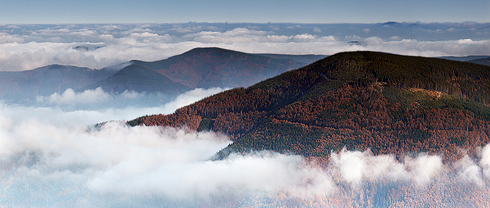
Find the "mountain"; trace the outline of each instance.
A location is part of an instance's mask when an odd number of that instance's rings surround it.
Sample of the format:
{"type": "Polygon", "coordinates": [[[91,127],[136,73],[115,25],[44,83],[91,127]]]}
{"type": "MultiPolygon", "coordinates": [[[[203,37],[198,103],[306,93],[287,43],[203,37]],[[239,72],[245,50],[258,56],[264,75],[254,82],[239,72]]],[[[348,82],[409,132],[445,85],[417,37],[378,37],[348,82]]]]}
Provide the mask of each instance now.
{"type": "Polygon", "coordinates": [[[148,68],[133,64],[125,67],[109,77],[105,79],[81,88],[79,91],[83,91],[89,89],[95,89],[101,86],[103,90],[112,94],[116,93],[117,94],[122,93],[125,91],[132,91],[152,93],[161,93],[169,95],[175,95],[190,90],[190,88],[184,85],[175,82],[153,70],[148,68]]]}
{"type": "Polygon", "coordinates": [[[485,58],[480,58],[467,61],[468,62],[478,64],[489,66],[490,66],[490,57],[483,57],[485,58]]]}
{"type": "Polygon", "coordinates": [[[196,48],[180,55],[174,56],[167,59],[153,62],[133,61],[132,64],[150,68],[168,77],[173,81],[178,82],[191,88],[228,87],[245,87],[287,71],[301,67],[320,59],[326,56],[308,55],[285,55],[263,54],[252,54],[218,48],[196,48]]]}
{"type": "Polygon", "coordinates": [[[115,73],[115,70],[108,68],[96,70],[81,67],[57,65],[50,65],[48,66],[42,67],[27,71],[13,72],[0,72],[0,96],[3,100],[12,101],[22,100],[24,99],[35,100],[35,96],[43,96],[50,95],[56,92],[59,93],[63,93],[67,88],[77,89],[92,83],[106,78],[115,73]]]}
{"type": "Polygon", "coordinates": [[[461,57],[447,56],[445,57],[440,57],[438,58],[446,59],[450,60],[461,61],[478,64],[489,66],[490,66],[490,57],[488,56],[467,56],[461,57]]]}
{"type": "Polygon", "coordinates": [[[457,61],[469,62],[473,60],[485,58],[488,58],[488,56],[460,56],[462,57],[456,56],[445,56],[441,57],[438,57],[438,58],[457,61]]]}
{"type": "MultiPolygon", "coordinates": [[[[68,87],[79,92],[89,89],[95,89],[101,86],[106,92],[121,93],[125,91],[131,91],[166,94],[168,99],[175,95],[197,87],[207,88],[216,87],[244,87],[296,68],[303,66],[325,57],[320,55],[294,55],[272,54],[250,54],[218,48],[196,48],[185,53],[163,60],[152,62],[135,61],[120,66],[108,67],[98,70],[73,66],[51,65],[31,70],[18,72],[0,72],[0,99],[13,102],[24,101],[33,102],[37,96],[46,96],[55,93],[62,94],[68,87]]],[[[89,50],[89,48],[79,46],[76,50],[89,50]]]]}
{"type": "Polygon", "coordinates": [[[233,152],[248,152],[252,150],[270,150],[284,153],[289,152],[309,157],[323,158],[328,157],[331,151],[338,151],[344,147],[350,150],[370,150],[375,154],[394,154],[398,157],[417,152],[424,152],[444,155],[444,161],[453,161],[463,156],[459,148],[468,149],[468,154],[477,157],[476,150],[490,141],[490,67],[470,63],[433,58],[415,57],[373,52],[346,52],[333,55],[297,70],[293,70],[246,88],[238,88],[226,91],[177,110],[174,114],[146,116],[127,122],[131,125],[155,125],[186,126],[191,129],[200,131],[211,130],[227,134],[234,142],[217,154],[217,158],[222,158],[233,152]]]}
{"type": "Polygon", "coordinates": [[[324,58],[328,56],[324,55],[299,55],[279,54],[255,54],[257,55],[264,56],[276,59],[288,59],[297,62],[301,65],[305,66],[316,61],[324,58]]]}

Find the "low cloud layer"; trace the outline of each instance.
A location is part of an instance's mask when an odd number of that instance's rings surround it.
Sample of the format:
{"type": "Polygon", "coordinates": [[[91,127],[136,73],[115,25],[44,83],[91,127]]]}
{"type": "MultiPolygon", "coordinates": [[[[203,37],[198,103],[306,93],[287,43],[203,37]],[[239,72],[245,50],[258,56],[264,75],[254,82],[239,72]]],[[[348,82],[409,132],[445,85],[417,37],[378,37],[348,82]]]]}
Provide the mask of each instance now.
{"type": "MultiPolygon", "coordinates": [[[[228,159],[217,161],[210,160],[214,154],[231,143],[225,135],[213,132],[196,132],[181,128],[147,126],[128,127],[123,121],[146,115],[172,113],[178,108],[227,89],[216,88],[192,90],[172,99],[141,106],[141,100],[165,100],[165,95],[128,92],[113,96],[99,88],[79,93],[69,89],[62,93],[37,97],[34,106],[0,103],[0,206],[13,207],[157,207],[167,206],[180,207],[252,207],[256,206],[291,207],[344,207],[349,206],[384,207],[388,205],[405,206],[421,206],[431,202],[450,206],[469,207],[490,202],[490,146],[482,147],[478,158],[465,157],[452,164],[443,164],[441,156],[422,154],[397,161],[393,155],[373,156],[370,151],[343,151],[331,154],[329,163],[315,163],[300,156],[265,152],[254,152],[247,154],[232,154],[228,159]],[[93,125],[105,121],[112,121],[97,127],[93,125]]],[[[215,46],[255,53],[330,54],[347,50],[378,50],[395,53],[431,56],[454,55],[488,55],[490,41],[484,31],[485,24],[468,23],[462,24],[420,24],[415,27],[394,28],[397,24],[345,25],[248,24],[188,24],[123,25],[102,25],[0,26],[0,70],[24,70],[55,63],[99,68],[136,59],[151,61],[178,54],[195,47],[215,46]]]]}
{"type": "Polygon", "coordinates": [[[98,127],[92,127],[94,118],[102,119],[117,115],[121,117],[131,109],[80,111],[63,111],[56,107],[28,107],[2,104],[0,108],[0,181],[1,205],[14,207],[35,205],[40,207],[67,206],[73,207],[150,206],[187,206],[191,207],[214,206],[301,206],[311,203],[313,207],[344,206],[355,204],[390,203],[402,193],[405,197],[398,200],[411,205],[431,194],[444,199],[457,197],[464,192],[466,198],[458,199],[466,205],[475,205],[475,198],[490,200],[486,195],[490,188],[490,145],[481,150],[481,158],[465,157],[453,164],[443,164],[441,156],[420,154],[416,157],[407,157],[400,162],[391,155],[373,156],[370,151],[343,151],[331,154],[330,162],[326,164],[305,161],[301,156],[280,154],[265,151],[246,154],[233,154],[225,160],[215,161],[209,160],[215,153],[231,143],[225,135],[212,132],[194,132],[187,129],[149,126],[128,127],[124,122],[114,121],[98,127]],[[375,197],[378,192],[386,193],[375,197]],[[435,192],[431,190],[451,190],[435,192]]]}
{"type": "Polygon", "coordinates": [[[86,90],[83,92],[76,92],[69,88],[60,94],[54,93],[48,96],[37,96],[34,106],[41,107],[55,107],[65,111],[82,110],[96,110],[100,111],[102,109],[108,110],[121,109],[131,109],[154,108],[159,110],[154,110],[155,114],[168,114],[172,113],[179,108],[193,103],[210,96],[226,90],[221,88],[211,88],[207,89],[197,88],[186,92],[175,97],[169,97],[168,95],[159,93],[141,93],[134,91],[130,92],[126,91],[120,94],[111,94],[104,91],[100,87],[93,90],[86,90]]]}
{"type": "Polygon", "coordinates": [[[225,24],[190,23],[186,24],[145,24],[95,25],[0,25],[0,71],[13,71],[28,70],[52,64],[72,65],[93,68],[101,68],[126,62],[132,60],[155,61],[177,55],[196,47],[219,47],[252,53],[311,54],[331,55],[337,52],[359,50],[372,50],[409,55],[430,56],[448,56],[489,55],[490,47],[488,24],[468,23],[425,24],[419,23],[413,24],[405,23],[396,25],[384,24],[225,24]]]}

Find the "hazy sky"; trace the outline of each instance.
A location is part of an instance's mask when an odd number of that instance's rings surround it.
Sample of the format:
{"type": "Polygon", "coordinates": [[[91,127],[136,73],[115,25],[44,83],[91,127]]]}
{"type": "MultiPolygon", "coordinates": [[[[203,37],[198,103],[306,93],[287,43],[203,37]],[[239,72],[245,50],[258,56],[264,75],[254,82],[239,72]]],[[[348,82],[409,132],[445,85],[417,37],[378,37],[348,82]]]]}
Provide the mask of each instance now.
{"type": "Polygon", "coordinates": [[[204,1],[198,0],[167,1],[155,0],[141,0],[137,1],[121,0],[46,0],[42,1],[24,0],[0,0],[0,24],[37,23],[173,23],[193,21],[198,22],[256,22],[260,23],[271,22],[316,23],[371,23],[391,21],[422,22],[461,22],[465,21],[490,22],[490,0],[474,0],[470,2],[465,0],[416,0],[410,1],[376,0],[367,1],[359,0],[332,1],[322,0],[305,0],[301,1],[293,0],[208,0],[204,1]]]}

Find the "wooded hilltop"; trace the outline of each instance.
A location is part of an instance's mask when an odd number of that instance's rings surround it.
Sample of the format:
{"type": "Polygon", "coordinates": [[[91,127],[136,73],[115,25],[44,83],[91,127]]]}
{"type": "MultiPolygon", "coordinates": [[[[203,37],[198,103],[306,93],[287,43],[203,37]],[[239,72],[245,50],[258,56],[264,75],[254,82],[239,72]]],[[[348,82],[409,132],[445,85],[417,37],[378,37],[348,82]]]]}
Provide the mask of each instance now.
{"type": "Polygon", "coordinates": [[[441,155],[445,161],[454,161],[462,157],[464,150],[471,156],[477,157],[476,150],[490,141],[490,67],[476,64],[432,58],[405,56],[376,52],[361,51],[338,53],[299,69],[287,72],[249,87],[232,89],[207,98],[188,106],[178,109],[174,114],[146,116],[127,122],[133,126],[137,125],[186,126],[192,130],[203,131],[211,130],[227,134],[234,142],[218,153],[216,158],[223,158],[232,152],[246,153],[252,150],[269,150],[284,153],[300,154],[308,158],[326,159],[332,151],[339,151],[344,147],[350,150],[370,150],[375,154],[394,154],[398,157],[415,153],[424,152],[441,155]]]}

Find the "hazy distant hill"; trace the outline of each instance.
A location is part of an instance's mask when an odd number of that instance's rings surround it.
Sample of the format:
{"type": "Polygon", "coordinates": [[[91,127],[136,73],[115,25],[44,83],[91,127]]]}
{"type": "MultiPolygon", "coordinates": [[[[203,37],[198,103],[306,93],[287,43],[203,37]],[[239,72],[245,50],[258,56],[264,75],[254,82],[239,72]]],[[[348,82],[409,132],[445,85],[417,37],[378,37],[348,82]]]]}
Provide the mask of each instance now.
{"type": "Polygon", "coordinates": [[[487,57],[483,58],[475,59],[467,61],[468,62],[478,64],[489,66],[490,66],[490,57],[487,57]]]}
{"type": "Polygon", "coordinates": [[[442,57],[437,57],[440,58],[450,60],[458,61],[462,61],[467,62],[477,59],[487,58],[490,56],[464,56],[460,57],[454,56],[444,56],[442,57]]]}
{"type": "Polygon", "coordinates": [[[305,66],[318,60],[319,60],[329,56],[325,55],[298,55],[280,54],[255,54],[258,55],[264,56],[276,59],[287,59],[292,60],[304,65],[305,66]]]}
{"type": "Polygon", "coordinates": [[[125,91],[132,91],[154,93],[162,93],[170,95],[175,95],[197,87],[233,87],[248,86],[259,81],[272,77],[286,71],[306,65],[326,56],[313,55],[249,54],[217,48],[197,48],[180,55],[175,56],[168,59],[152,62],[132,61],[130,65],[122,69],[116,69],[110,67],[98,70],[80,67],[57,65],[52,65],[38,68],[33,70],[17,72],[0,72],[0,98],[8,101],[35,100],[36,96],[46,96],[55,93],[63,93],[66,89],[71,88],[80,92],[84,90],[100,87],[111,93],[121,93],[125,91]]]}
{"type": "Polygon", "coordinates": [[[150,68],[168,77],[175,82],[179,82],[191,88],[202,87],[202,88],[217,87],[238,87],[249,86],[253,84],[284,72],[304,66],[326,56],[307,55],[303,56],[290,55],[256,54],[251,54],[218,48],[196,48],[182,54],[164,60],[152,62],[133,61],[133,64],[150,68]]]}
{"type": "Polygon", "coordinates": [[[125,91],[132,91],[154,93],[161,93],[169,95],[176,95],[183,92],[190,90],[190,88],[186,86],[179,83],[174,82],[168,78],[151,69],[137,65],[132,64],[120,70],[106,79],[100,81],[89,85],[79,90],[80,91],[102,87],[103,90],[112,94],[115,93],[117,94],[122,93],[125,91]]]}
{"type": "Polygon", "coordinates": [[[445,57],[440,57],[438,58],[446,59],[450,60],[461,61],[478,64],[489,66],[490,66],[490,57],[488,56],[467,56],[461,57],[447,56],[445,57]]]}
{"type": "Polygon", "coordinates": [[[266,149],[281,152],[291,152],[310,157],[326,157],[332,151],[339,150],[343,147],[362,150],[369,149],[375,154],[393,153],[399,156],[413,152],[444,153],[444,160],[454,160],[463,154],[456,150],[460,147],[468,148],[470,154],[475,154],[477,148],[489,142],[490,128],[490,108],[484,104],[490,103],[490,67],[469,63],[432,58],[414,57],[372,52],[348,52],[334,55],[297,70],[290,71],[247,88],[238,88],[221,93],[180,109],[171,115],[157,115],[139,118],[129,122],[130,125],[164,125],[179,126],[184,124],[195,130],[212,130],[226,133],[235,142],[219,153],[219,157],[223,157],[233,151],[243,152],[266,149]]]}
{"type": "Polygon", "coordinates": [[[63,93],[67,88],[77,89],[97,81],[102,80],[108,77],[117,71],[110,69],[95,70],[81,67],[57,65],[50,65],[47,66],[27,71],[13,72],[0,72],[0,98],[7,100],[29,99],[34,100],[36,96],[43,96],[50,95],[56,92],[59,93],[63,93]]]}

